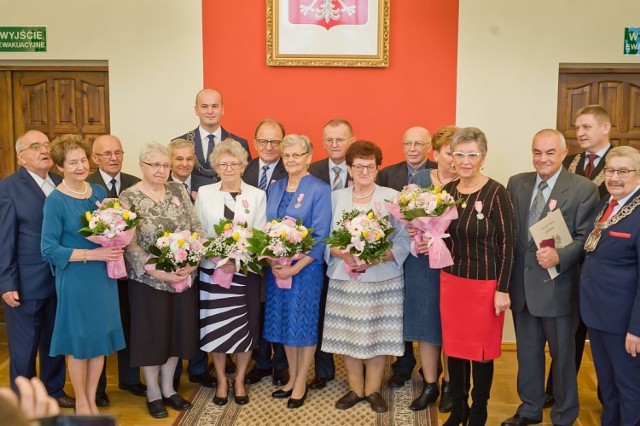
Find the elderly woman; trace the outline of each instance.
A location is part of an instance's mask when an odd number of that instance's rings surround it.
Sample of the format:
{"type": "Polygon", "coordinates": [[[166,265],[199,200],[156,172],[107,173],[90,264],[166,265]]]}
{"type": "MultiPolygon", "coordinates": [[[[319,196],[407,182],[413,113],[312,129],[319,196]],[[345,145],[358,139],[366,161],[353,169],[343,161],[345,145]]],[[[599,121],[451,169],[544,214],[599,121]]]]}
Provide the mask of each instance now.
{"type": "Polygon", "coordinates": [[[640,233],[640,151],[628,146],[619,146],[608,151],[604,170],[605,184],[610,196],[603,198],[591,232],[585,244],[587,253],[582,267],[580,286],[580,311],[588,330],[603,408],[601,419],[601,425],[640,425],[640,355],[640,233]]]}
{"type": "MultiPolygon", "coordinates": [[[[411,404],[409,408],[415,411],[424,410],[431,403],[436,401],[440,393],[437,386],[438,367],[442,337],[440,314],[440,269],[433,269],[429,267],[428,249],[427,244],[423,244],[417,257],[409,255],[404,265],[405,275],[413,278],[406,281],[404,288],[404,319],[403,328],[405,341],[417,341],[423,378],[423,388],[421,394],[411,404]]],[[[458,177],[454,168],[450,145],[453,135],[457,130],[457,126],[446,126],[435,132],[431,141],[438,167],[434,169],[426,169],[419,172],[410,179],[410,183],[415,183],[423,187],[436,186],[442,187],[458,177]]],[[[439,407],[440,411],[447,412],[451,410],[451,400],[449,390],[449,377],[446,356],[443,363],[444,373],[442,388],[442,396],[439,407]]],[[[409,225],[408,232],[413,237],[417,231],[409,225]]]]}
{"type": "MultiPolygon", "coordinates": [[[[403,225],[391,217],[391,222],[395,230],[390,236],[393,246],[385,254],[381,263],[358,266],[354,257],[350,254],[342,252],[339,247],[333,247],[327,252],[329,284],[326,304],[322,350],[329,353],[343,354],[350,390],[336,402],[336,408],[346,410],[366,398],[374,412],[384,413],[389,409],[380,392],[387,355],[401,356],[405,350],[402,330],[403,312],[403,263],[409,252],[410,242],[409,237],[403,225]],[[345,270],[345,264],[361,274],[353,279],[345,270]]],[[[384,203],[398,194],[396,190],[375,185],[375,179],[383,157],[379,147],[372,142],[361,140],[353,143],[346,152],[346,160],[349,173],[353,178],[354,186],[332,192],[332,210],[337,221],[344,212],[356,209],[366,212],[372,209],[383,216],[388,215],[384,203]]]]}
{"type": "Polygon", "coordinates": [[[487,151],[487,141],[483,132],[476,128],[460,128],[454,135],[451,144],[454,165],[460,179],[447,184],[444,188],[457,199],[462,200],[458,206],[458,219],[454,220],[448,228],[451,238],[445,240],[452,254],[454,265],[442,269],[440,301],[444,351],[448,357],[451,394],[453,400],[452,413],[444,425],[449,426],[465,424],[468,418],[470,425],[484,425],[487,418],[487,402],[489,398],[493,375],[493,359],[500,356],[504,311],[510,307],[508,288],[514,259],[515,237],[514,212],[507,190],[500,184],[481,173],[487,151]],[[468,405],[469,373],[471,369],[473,377],[472,406],[470,411],[468,405]]]}
{"type": "Polygon", "coordinates": [[[62,182],[47,198],[45,204],[41,248],[44,260],[49,262],[55,270],[57,301],[57,309],[50,351],[51,356],[63,354],[68,355],[68,367],[76,398],[76,413],[88,415],[99,414],[95,401],[97,387],[105,356],[124,348],[125,344],[120,318],[117,285],[116,280],[107,277],[106,262],[122,256],[123,247],[103,248],[81,236],[77,231],[83,227],[80,218],[85,216],[85,212],[96,210],[96,203],[106,198],[106,192],[101,186],[85,182],[90,170],[88,156],[90,149],[87,143],[78,135],[63,135],[54,140],[48,153],[64,176],[62,182]]]}
{"type": "Polygon", "coordinates": [[[271,268],[266,269],[266,290],[264,332],[264,337],[267,341],[280,343],[284,345],[290,372],[289,381],[280,389],[272,393],[273,398],[289,398],[287,406],[291,408],[298,408],[303,405],[307,394],[307,377],[318,340],[318,329],[319,307],[323,281],[323,257],[325,246],[324,241],[328,236],[331,225],[331,212],[328,208],[330,201],[330,189],[329,185],[309,174],[307,169],[311,161],[312,145],[307,136],[291,134],[284,137],[282,144],[282,160],[288,176],[270,184],[267,199],[267,220],[286,217],[300,219],[306,228],[314,228],[312,235],[316,242],[311,251],[298,261],[289,266],[271,262],[271,268]],[[291,289],[280,288],[276,285],[275,278],[284,279],[293,277],[291,289]]]}
{"type": "MultiPolygon", "coordinates": [[[[212,354],[217,377],[217,389],[213,401],[217,405],[225,405],[228,400],[228,382],[225,375],[225,354],[236,353],[237,357],[236,375],[234,381],[235,402],[240,405],[248,404],[249,400],[244,381],[251,358],[251,354],[258,344],[260,328],[260,300],[261,278],[257,274],[250,272],[246,276],[235,270],[234,265],[229,262],[219,267],[227,273],[234,273],[231,287],[225,288],[213,279],[215,264],[209,260],[204,260],[200,266],[200,327],[201,349],[212,354]]],[[[228,139],[216,145],[210,157],[210,163],[221,180],[217,183],[200,187],[195,205],[195,209],[208,237],[214,236],[214,226],[224,218],[235,221],[246,222],[249,227],[260,228],[266,222],[266,195],[263,191],[243,182],[241,178],[247,163],[247,151],[234,139],[228,139]]]]}
{"type": "Polygon", "coordinates": [[[168,417],[165,404],[179,411],[188,409],[192,405],[175,392],[173,385],[173,375],[179,358],[191,359],[198,352],[197,295],[195,287],[187,287],[179,293],[171,284],[181,282],[196,271],[196,266],[187,266],[173,273],[144,267],[150,255],[146,247],[154,244],[160,231],[187,230],[203,234],[203,229],[196,215],[188,193],[180,183],[167,182],[170,169],[171,153],[168,147],[153,142],[145,146],[139,154],[139,164],[143,178],[140,182],[122,192],[119,198],[124,205],[135,206],[139,221],[134,239],[125,249],[125,258],[128,264],[131,317],[131,366],[141,366],[147,387],[147,407],[151,416],[157,418],[168,417]]]}

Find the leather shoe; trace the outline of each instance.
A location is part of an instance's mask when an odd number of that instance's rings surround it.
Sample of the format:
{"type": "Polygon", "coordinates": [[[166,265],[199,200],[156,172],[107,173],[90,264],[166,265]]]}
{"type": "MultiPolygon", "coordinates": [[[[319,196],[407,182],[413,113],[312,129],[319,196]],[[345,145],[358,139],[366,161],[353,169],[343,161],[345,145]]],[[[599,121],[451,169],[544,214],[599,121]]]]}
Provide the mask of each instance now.
{"type": "Polygon", "coordinates": [[[238,405],[245,405],[249,403],[249,399],[248,395],[241,396],[237,396],[237,394],[234,398],[235,403],[238,405]]]}
{"type": "Polygon", "coordinates": [[[403,376],[395,374],[392,374],[388,381],[388,387],[391,388],[400,388],[404,386],[405,384],[409,379],[408,377],[403,376]]]}
{"type": "Polygon", "coordinates": [[[282,389],[278,389],[271,394],[273,398],[280,399],[289,398],[292,394],[292,389],[284,391],[286,390],[282,389]]]}
{"type": "Polygon", "coordinates": [[[225,371],[228,374],[234,374],[236,371],[236,366],[231,355],[227,354],[226,356],[225,371]]]}
{"type": "Polygon", "coordinates": [[[423,382],[423,387],[421,395],[418,397],[411,403],[409,408],[413,411],[420,411],[426,409],[430,403],[432,403],[436,401],[440,393],[436,382],[432,383],[423,382]]]}
{"type": "Polygon", "coordinates": [[[450,413],[453,405],[453,400],[450,393],[450,387],[449,382],[443,379],[442,381],[440,401],[439,403],[438,410],[442,413],[450,413]]]}
{"type": "Polygon", "coordinates": [[[514,416],[502,422],[500,426],[524,426],[541,423],[541,420],[535,420],[524,417],[516,413],[514,416]]]}
{"type": "Polygon", "coordinates": [[[275,369],[273,373],[272,381],[273,385],[278,386],[283,386],[289,381],[289,377],[288,370],[286,369],[275,369]]]}
{"type": "Polygon", "coordinates": [[[212,388],[216,386],[216,378],[215,378],[210,375],[206,373],[201,373],[203,374],[195,375],[189,375],[189,381],[193,383],[197,383],[205,387],[207,387],[212,388]]]}
{"type": "Polygon", "coordinates": [[[228,395],[223,397],[219,397],[216,395],[214,395],[213,400],[213,402],[215,405],[222,406],[226,405],[228,401],[228,395]]]}
{"type": "Polygon", "coordinates": [[[130,392],[131,393],[136,396],[146,396],[146,386],[142,384],[119,384],[119,389],[130,392]]]}
{"type": "Polygon", "coordinates": [[[375,392],[365,397],[365,399],[369,402],[371,409],[375,412],[380,413],[384,413],[388,411],[388,406],[379,392],[375,392]]]}
{"type": "Polygon", "coordinates": [[[101,392],[103,393],[97,393],[96,396],[95,400],[97,408],[98,407],[104,407],[109,406],[110,402],[108,396],[105,392],[101,392]]]}
{"type": "Polygon", "coordinates": [[[350,391],[343,396],[336,402],[335,407],[341,410],[346,410],[351,408],[364,399],[364,397],[359,396],[354,391],[350,391]]]}
{"type": "Polygon", "coordinates": [[[245,384],[254,384],[260,382],[263,378],[271,375],[272,373],[271,369],[263,369],[254,367],[245,377],[245,384]]]}
{"type": "Polygon", "coordinates": [[[305,387],[305,391],[302,397],[302,398],[297,399],[293,398],[289,398],[288,402],[287,403],[287,407],[291,409],[295,409],[299,408],[303,406],[307,396],[307,391],[309,390],[305,387]]]}
{"type": "Polygon", "coordinates": [[[317,390],[322,389],[326,387],[328,382],[329,382],[335,379],[333,378],[317,377],[310,383],[309,388],[313,390],[317,390]]]}
{"type": "Polygon", "coordinates": [[[186,400],[176,393],[167,398],[162,398],[163,403],[169,406],[177,411],[184,411],[191,408],[192,404],[186,400]]]}
{"type": "Polygon", "coordinates": [[[65,394],[63,394],[63,395],[55,399],[58,403],[59,407],[64,408],[74,408],[75,406],[75,399],[65,394]]]}
{"type": "Polygon", "coordinates": [[[146,403],[148,411],[151,416],[155,418],[164,418],[169,416],[164,405],[161,399],[158,399],[150,402],[148,400],[146,403]]]}
{"type": "Polygon", "coordinates": [[[549,408],[551,407],[555,404],[555,400],[553,396],[548,394],[545,394],[545,399],[543,404],[543,408],[549,408]]]}

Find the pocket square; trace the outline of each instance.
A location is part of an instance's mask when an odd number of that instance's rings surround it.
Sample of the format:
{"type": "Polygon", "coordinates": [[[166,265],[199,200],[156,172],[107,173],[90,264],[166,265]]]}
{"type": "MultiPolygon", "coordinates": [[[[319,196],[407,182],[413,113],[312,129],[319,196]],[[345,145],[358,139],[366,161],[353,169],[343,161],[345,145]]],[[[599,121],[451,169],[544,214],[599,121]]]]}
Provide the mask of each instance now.
{"type": "Polygon", "coordinates": [[[631,234],[629,233],[619,232],[613,231],[609,231],[609,235],[613,237],[629,239],[631,238],[631,234]]]}

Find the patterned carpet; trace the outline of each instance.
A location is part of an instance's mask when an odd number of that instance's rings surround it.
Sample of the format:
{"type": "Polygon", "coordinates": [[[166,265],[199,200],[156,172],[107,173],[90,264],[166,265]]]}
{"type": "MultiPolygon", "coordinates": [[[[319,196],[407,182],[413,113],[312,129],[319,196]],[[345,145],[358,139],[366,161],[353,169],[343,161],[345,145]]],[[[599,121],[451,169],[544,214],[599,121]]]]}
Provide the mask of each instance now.
{"type": "MultiPolygon", "coordinates": [[[[193,399],[193,407],[176,420],[177,426],[210,425],[226,426],[235,425],[259,425],[278,426],[305,425],[332,426],[345,425],[408,426],[413,425],[428,426],[437,423],[435,403],[431,405],[428,410],[413,412],[408,407],[413,399],[419,395],[422,385],[422,381],[416,370],[411,384],[397,390],[392,390],[384,386],[382,390],[383,396],[389,404],[389,412],[382,414],[376,414],[370,408],[366,400],[346,411],[336,409],[333,404],[348,391],[345,369],[340,356],[336,356],[336,380],[330,382],[325,389],[314,391],[310,390],[304,406],[298,409],[287,409],[285,400],[273,399],[270,394],[277,389],[271,382],[271,378],[264,378],[261,382],[247,387],[250,399],[250,404],[243,406],[236,405],[231,398],[228,404],[222,407],[216,406],[211,402],[216,389],[201,388],[193,399]]],[[[389,361],[385,374],[385,380],[390,372],[389,361]]]]}

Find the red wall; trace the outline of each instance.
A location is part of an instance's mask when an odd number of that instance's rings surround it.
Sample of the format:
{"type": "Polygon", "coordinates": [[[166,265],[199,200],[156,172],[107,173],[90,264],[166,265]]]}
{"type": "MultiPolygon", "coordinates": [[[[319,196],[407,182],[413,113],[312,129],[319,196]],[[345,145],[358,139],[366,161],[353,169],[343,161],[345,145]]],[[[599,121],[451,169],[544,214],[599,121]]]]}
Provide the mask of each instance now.
{"type": "Polygon", "coordinates": [[[456,74],[458,19],[458,0],[391,0],[389,67],[382,68],[270,67],[266,65],[266,1],[250,0],[203,0],[203,30],[204,86],[216,88],[222,93],[225,103],[224,127],[252,141],[256,124],[263,118],[272,117],[282,121],[288,133],[307,134],[314,143],[314,161],[327,156],[320,141],[323,126],[330,118],[341,117],[352,122],[355,138],[373,140],[384,148],[383,166],[403,160],[400,144],[403,131],[414,125],[426,126],[432,133],[440,126],[455,123],[456,74]]]}

